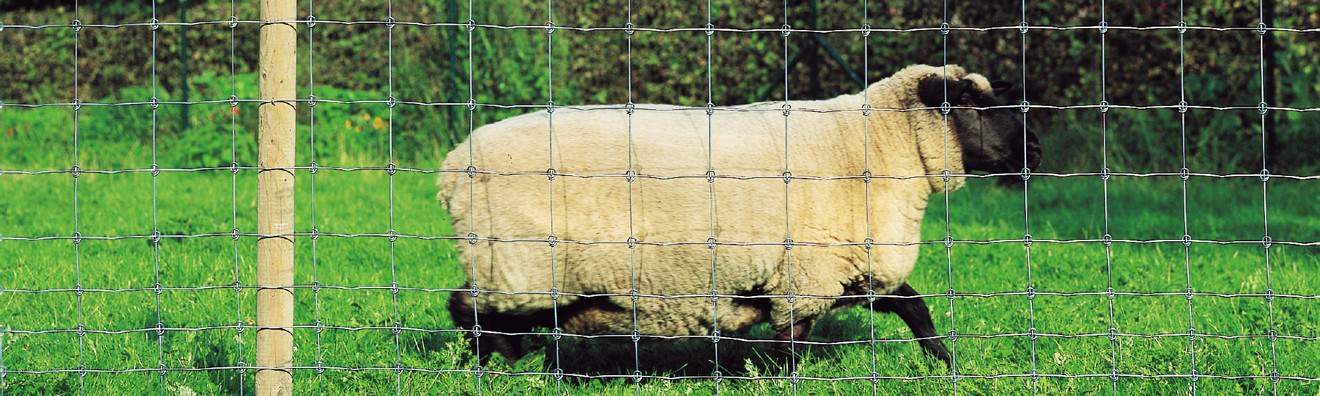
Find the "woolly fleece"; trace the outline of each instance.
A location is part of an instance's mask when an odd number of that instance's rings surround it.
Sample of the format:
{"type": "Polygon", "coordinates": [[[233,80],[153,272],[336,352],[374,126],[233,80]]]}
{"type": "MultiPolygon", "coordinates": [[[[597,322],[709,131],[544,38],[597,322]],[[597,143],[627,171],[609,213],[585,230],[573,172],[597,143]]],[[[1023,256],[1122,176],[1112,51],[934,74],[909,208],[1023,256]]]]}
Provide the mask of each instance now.
{"type": "Polygon", "coordinates": [[[567,332],[629,334],[632,330],[632,284],[643,297],[636,300],[638,331],[644,334],[683,335],[707,334],[712,327],[711,289],[723,295],[793,295],[797,298],[718,298],[715,318],[721,331],[736,331],[767,320],[777,329],[827,312],[847,290],[865,292],[868,272],[878,294],[890,292],[905,282],[916,260],[922,215],[932,193],[962,186],[962,178],[941,179],[940,172],[963,173],[960,147],[937,110],[892,111],[925,107],[915,94],[918,81],[931,77],[972,80],[976,89],[990,91],[989,81],[955,66],[912,65],[868,87],[866,92],[817,101],[789,101],[792,111],[785,121],[781,102],[756,103],[714,113],[709,125],[703,108],[680,111],[673,105],[638,105],[631,119],[632,153],[628,152],[629,118],[625,109],[558,109],[517,116],[479,128],[448,155],[442,167],[452,170],[477,169],[473,178],[462,172],[441,173],[439,198],[451,213],[457,236],[473,231],[482,239],[475,244],[459,241],[464,271],[482,292],[476,302],[479,312],[526,315],[551,309],[555,288],[560,309],[582,299],[574,294],[621,293],[576,317],[561,318],[561,326],[567,332]],[[796,177],[855,177],[846,179],[791,180],[785,193],[784,168],[796,177]],[[631,217],[627,173],[629,159],[638,177],[631,184],[631,217]],[[799,244],[858,244],[854,246],[783,246],[787,237],[799,244]],[[709,185],[706,176],[708,159],[718,179],[709,185]],[[869,235],[875,242],[870,255],[862,244],[869,235]],[[633,252],[626,243],[631,233],[639,242],[633,252]],[[716,240],[727,245],[707,248],[713,230],[716,240]],[[870,186],[860,178],[870,162],[870,186]],[[873,110],[865,118],[860,110],[866,100],[873,110]],[[552,167],[557,175],[551,180],[545,173],[552,167]],[[654,298],[645,295],[690,296],[654,298]]]}

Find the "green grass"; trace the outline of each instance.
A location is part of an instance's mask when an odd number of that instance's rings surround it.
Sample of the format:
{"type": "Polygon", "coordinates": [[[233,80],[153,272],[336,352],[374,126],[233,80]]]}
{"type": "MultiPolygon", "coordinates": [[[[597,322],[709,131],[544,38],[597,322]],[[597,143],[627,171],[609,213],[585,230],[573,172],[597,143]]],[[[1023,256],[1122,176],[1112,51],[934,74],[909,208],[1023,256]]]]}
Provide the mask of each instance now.
{"type": "MultiPolygon", "coordinates": [[[[255,362],[253,328],[239,334],[233,327],[164,333],[158,346],[155,330],[109,334],[89,333],[82,340],[73,332],[22,333],[75,328],[80,319],[95,330],[153,329],[157,302],[166,327],[251,326],[256,318],[253,289],[165,290],[158,297],[150,290],[157,276],[165,287],[221,286],[254,283],[255,239],[208,238],[164,239],[156,253],[146,239],[87,240],[75,251],[70,241],[0,241],[0,323],[4,365],[10,372],[0,385],[4,395],[51,394],[237,393],[239,380],[233,370],[171,371],[161,379],[156,371],[79,376],[75,373],[23,374],[22,370],[101,369],[222,367],[255,362]],[[16,292],[71,287],[80,282],[84,288],[126,288],[142,290],[84,293],[79,311],[75,292],[16,292]]],[[[316,241],[315,263],[310,238],[297,239],[297,283],[348,286],[389,286],[393,265],[400,286],[450,289],[462,285],[461,264],[448,242],[399,239],[392,256],[386,239],[323,237],[316,241]]],[[[1320,305],[1313,299],[1278,298],[1273,301],[1273,327],[1279,334],[1310,339],[1198,338],[1194,345],[1198,373],[1219,375],[1261,375],[1276,370],[1288,376],[1320,378],[1320,305]]],[[[944,296],[927,299],[941,333],[956,321],[958,373],[969,375],[1029,373],[1033,343],[1022,336],[985,338],[974,336],[1026,332],[1030,316],[1026,296],[956,297],[952,314],[944,296]]],[[[1195,245],[1190,248],[1190,283],[1197,292],[1240,293],[1320,294],[1320,249],[1275,244],[1269,251],[1270,279],[1261,245],[1195,245]]],[[[403,366],[427,369],[465,369],[475,363],[457,334],[404,331],[396,342],[389,330],[325,330],[319,346],[312,328],[296,330],[295,365],[389,368],[401,357],[403,366]]],[[[1051,374],[1108,374],[1113,366],[1121,373],[1153,375],[1189,373],[1188,337],[1123,337],[1113,346],[1105,336],[1039,338],[1034,344],[1036,371],[1051,374]]],[[[298,228],[345,233],[381,233],[389,229],[387,178],[379,172],[324,172],[316,174],[315,218],[309,208],[309,174],[298,175],[298,228]]],[[[961,293],[993,293],[1024,290],[1027,285],[1026,255],[1021,243],[955,245],[951,251],[952,275],[941,245],[925,245],[910,283],[924,293],[939,294],[951,286],[961,293]]],[[[78,227],[83,236],[145,235],[153,229],[151,175],[137,173],[81,176],[78,183],[78,227]]],[[[220,173],[165,173],[157,178],[155,226],[165,234],[227,233],[231,225],[231,175],[220,173]]],[[[0,236],[68,236],[73,233],[73,179],[67,175],[0,176],[0,236]]],[[[1258,239],[1263,235],[1259,181],[1193,178],[1187,185],[1187,220],[1193,239],[1258,239]]],[[[1034,239],[1100,238],[1105,224],[1099,178],[1032,178],[1030,196],[1030,228],[1034,239]]],[[[1108,200],[1112,236],[1121,239],[1179,239],[1183,229],[1181,185],[1176,178],[1113,179],[1108,200]]],[[[948,198],[953,237],[972,240],[1022,238],[1024,217],[1022,190],[978,180],[948,198]]],[[[1098,292],[1107,287],[1106,255],[1101,244],[1035,243],[1031,249],[1031,275],[1038,292],[1098,292]]],[[[1187,283],[1180,244],[1114,244],[1112,256],[1113,287],[1120,292],[1182,292],[1187,283]]],[[[325,290],[298,289],[297,323],[306,325],[318,319],[334,326],[390,327],[395,307],[388,290],[325,290]]],[[[1269,190],[1270,235],[1277,241],[1320,241],[1320,208],[1315,181],[1271,180],[1269,190]]],[[[1232,336],[1267,334],[1269,309],[1264,298],[1197,296],[1190,319],[1198,333],[1232,336]]],[[[1103,334],[1109,325],[1109,303],[1103,295],[1067,296],[1038,295],[1034,301],[1035,327],[1050,334],[1103,334]]],[[[434,201],[433,175],[401,173],[394,177],[394,227],[405,234],[448,235],[447,216],[434,201]]],[[[1138,334],[1184,333],[1189,325],[1187,301],[1183,296],[1118,296],[1113,303],[1118,332],[1138,334]]],[[[294,377],[301,394],[394,394],[396,374],[392,371],[299,370],[294,377]]],[[[1109,378],[1022,378],[960,379],[958,391],[973,394],[1026,394],[1036,386],[1045,394],[1110,394],[1109,378]]],[[[566,379],[561,385],[551,377],[487,375],[480,380],[483,393],[632,394],[632,382],[566,379]]],[[[643,373],[672,376],[710,374],[712,352],[709,342],[649,342],[640,350],[643,373]]],[[[912,337],[897,317],[850,309],[823,319],[814,327],[812,341],[866,340],[870,320],[879,339],[912,337]]],[[[565,342],[560,354],[565,372],[632,373],[631,343],[565,342]]],[[[869,376],[872,349],[854,345],[813,348],[802,357],[800,375],[816,377],[869,376]]],[[[893,376],[948,375],[948,371],[909,342],[883,342],[875,347],[876,372],[893,376]]],[[[402,291],[396,304],[404,327],[451,330],[444,292],[402,291]]],[[[725,340],[718,345],[725,375],[782,376],[786,371],[764,356],[766,350],[725,340]]],[[[397,376],[404,394],[476,393],[477,380],[468,373],[405,372],[397,376]]],[[[1187,379],[1124,379],[1118,382],[1118,394],[1185,394],[1187,379]]],[[[247,233],[255,229],[255,173],[237,176],[237,227],[247,233]]],[[[949,379],[879,381],[881,394],[949,393],[949,379]]],[[[640,384],[643,394],[703,394],[713,391],[714,382],[647,380],[640,384]]],[[[1269,380],[1200,380],[1197,386],[1207,394],[1271,392],[1269,380]]],[[[546,372],[555,369],[541,352],[548,341],[538,339],[531,355],[511,365],[497,357],[487,371],[546,372]]],[[[858,394],[872,391],[870,381],[803,381],[801,394],[858,394]]],[[[718,386],[728,394],[785,392],[790,384],[781,380],[725,381],[718,386]]],[[[936,195],[929,210],[923,239],[944,238],[944,197],[936,195]]],[[[1280,381],[1279,394],[1316,394],[1317,382],[1280,381]]],[[[741,337],[770,337],[763,324],[741,337]]],[[[250,370],[242,380],[248,394],[254,381],[250,370]]]]}

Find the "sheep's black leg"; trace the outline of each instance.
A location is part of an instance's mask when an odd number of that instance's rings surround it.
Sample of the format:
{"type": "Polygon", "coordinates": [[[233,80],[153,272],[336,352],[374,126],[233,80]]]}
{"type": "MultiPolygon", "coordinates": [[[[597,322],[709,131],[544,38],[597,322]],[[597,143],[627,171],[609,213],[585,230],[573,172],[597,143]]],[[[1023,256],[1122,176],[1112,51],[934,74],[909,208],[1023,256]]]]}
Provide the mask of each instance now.
{"type": "MultiPolygon", "coordinates": [[[[511,363],[519,359],[523,354],[521,335],[496,334],[488,331],[507,333],[514,332],[525,332],[524,327],[526,321],[504,315],[493,314],[482,314],[480,318],[483,330],[480,336],[480,341],[470,332],[464,332],[464,337],[468,339],[474,351],[479,349],[479,359],[483,364],[487,362],[492,353],[500,353],[511,363]]],[[[453,292],[449,298],[448,309],[452,320],[463,330],[472,330],[476,320],[470,295],[464,292],[453,292]]]]}
{"type": "Polygon", "coordinates": [[[890,294],[901,297],[882,297],[877,299],[874,305],[874,310],[882,312],[891,312],[897,314],[909,327],[926,353],[950,365],[950,354],[944,346],[941,338],[935,338],[937,336],[929,310],[921,298],[901,298],[920,295],[906,282],[890,294]]]}
{"type": "Polygon", "coordinates": [[[792,358],[794,354],[804,350],[804,346],[794,346],[790,341],[805,341],[811,328],[812,319],[802,319],[793,325],[776,331],[776,342],[772,350],[771,354],[773,358],[781,362],[790,372],[795,369],[790,364],[797,359],[792,358]]]}

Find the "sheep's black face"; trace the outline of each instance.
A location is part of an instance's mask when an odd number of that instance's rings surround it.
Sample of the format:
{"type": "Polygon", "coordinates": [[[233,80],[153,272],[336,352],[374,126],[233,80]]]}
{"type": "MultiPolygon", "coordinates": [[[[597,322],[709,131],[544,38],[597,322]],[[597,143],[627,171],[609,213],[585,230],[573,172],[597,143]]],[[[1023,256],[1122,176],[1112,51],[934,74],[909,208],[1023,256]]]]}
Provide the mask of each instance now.
{"type": "MultiPolygon", "coordinates": [[[[1016,108],[994,108],[981,110],[971,109],[955,109],[950,112],[950,124],[963,150],[963,162],[965,170],[995,173],[1021,172],[1023,167],[1036,168],[1040,161],[1040,151],[1039,140],[1035,134],[1025,131],[1021,121],[1022,113],[1016,108]]],[[[927,107],[940,107],[944,101],[946,89],[950,105],[957,107],[972,107],[983,108],[1001,106],[1009,102],[1004,99],[1012,91],[1010,83],[992,82],[990,92],[980,89],[968,79],[948,80],[947,87],[943,78],[935,77],[920,81],[918,96],[927,107]]]]}

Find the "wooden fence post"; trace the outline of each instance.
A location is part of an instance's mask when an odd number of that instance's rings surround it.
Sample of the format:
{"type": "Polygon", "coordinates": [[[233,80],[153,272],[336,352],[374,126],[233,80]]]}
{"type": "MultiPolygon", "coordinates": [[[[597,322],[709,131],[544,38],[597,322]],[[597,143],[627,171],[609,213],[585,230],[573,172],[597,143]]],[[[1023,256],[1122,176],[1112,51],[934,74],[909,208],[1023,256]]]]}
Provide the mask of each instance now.
{"type": "Polygon", "coordinates": [[[295,22],[296,0],[260,0],[260,44],[259,65],[261,102],[259,110],[258,233],[264,236],[257,242],[257,278],[256,391],[257,395],[292,395],[293,318],[294,246],[294,173],[295,141],[296,27],[295,22]]]}

